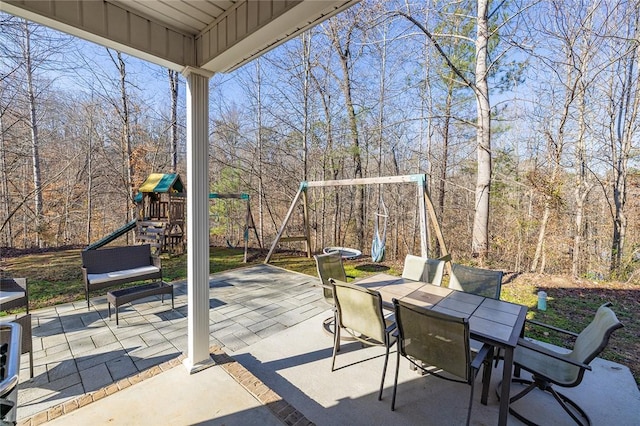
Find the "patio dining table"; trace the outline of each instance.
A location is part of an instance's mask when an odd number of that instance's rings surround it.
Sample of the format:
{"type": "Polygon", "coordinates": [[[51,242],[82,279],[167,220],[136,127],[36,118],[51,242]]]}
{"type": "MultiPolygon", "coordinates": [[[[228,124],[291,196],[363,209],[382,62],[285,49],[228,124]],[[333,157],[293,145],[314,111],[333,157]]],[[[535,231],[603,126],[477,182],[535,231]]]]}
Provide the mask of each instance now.
{"type": "Polygon", "coordinates": [[[500,398],[499,425],[506,425],[508,415],[510,386],[513,367],[513,354],[524,325],[528,307],[520,305],[450,289],[386,274],[377,274],[359,280],[353,283],[377,291],[382,295],[383,304],[385,308],[393,309],[393,299],[403,300],[418,306],[469,319],[470,332],[471,338],[504,350],[504,358],[501,393],[500,398]]]}

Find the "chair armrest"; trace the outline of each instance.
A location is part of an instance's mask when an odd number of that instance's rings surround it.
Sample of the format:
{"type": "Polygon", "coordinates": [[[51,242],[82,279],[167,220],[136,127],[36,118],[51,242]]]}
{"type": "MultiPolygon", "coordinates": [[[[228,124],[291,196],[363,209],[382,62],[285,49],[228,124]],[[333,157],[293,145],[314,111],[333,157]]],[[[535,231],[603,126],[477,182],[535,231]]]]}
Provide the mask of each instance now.
{"type": "MultiPolygon", "coordinates": [[[[397,326],[395,322],[395,321],[386,327],[385,332],[387,334],[391,334],[389,333],[394,332],[394,336],[396,333],[393,331],[396,330],[397,326]]],[[[387,317],[386,320],[388,320],[391,318],[387,317]]],[[[394,320],[396,319],[394,318],[393,318],[394,320]]]]}
{"type": "Polygon", "coordinates": [[[487,344],[483,344],[483,345],[476,355],[472,361],[471,365],[472,369],[479,370],[479,369],[486,358],[493,348],[491,345],[487,344]]]}
{"type": "Polygon", "coordinates": [[[333,291],[333,287],[329,285],[327,285],[322,282],[319,284],[313,284],[324,289],[330,290],[333,291]]]}
{"type": "Polygon", "coordinates": [[[557,332],[576,337],[578,336],[578,333],[572,332],[571,331],[552,326],[535,320],[526,320],[526,322],[534,325],[538,326],[557,332]]]}
{"type": "Polygon", "coordinates": [[[518,345],[525,348],[542,354],[563,362],[579,367],[579,368],[591,371],[593,369],[589,365],[569,359],[556,352],[555,352],[544,347],[519,337],[518,345]]]}
{"type": "Polygon", "coordinates": [[[450,253],[448,254],[447,254],[436,259],[438,260],[446,262],[450,262],[452,259],[452,257],[450,253]]]}

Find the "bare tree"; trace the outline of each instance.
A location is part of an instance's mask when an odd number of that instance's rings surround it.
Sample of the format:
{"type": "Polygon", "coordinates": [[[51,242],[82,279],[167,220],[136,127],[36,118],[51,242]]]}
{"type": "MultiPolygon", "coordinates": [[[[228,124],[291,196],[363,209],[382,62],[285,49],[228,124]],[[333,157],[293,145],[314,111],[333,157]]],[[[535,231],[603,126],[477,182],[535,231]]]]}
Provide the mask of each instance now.
{"type": "Polygon", "coordinates": [[[168,74],[170,91],[171,105],[170,130],[170,150],[171,170],[173,173],[177,173],[178,159],[178,145],[179,141],[178,134],[178,106],[179,84],[179,73],[169,69],[168,74]]]}
{"type": "Polygon", "coordinates": [[[640,53],[640,15],[638,2],[631,2],[628,9],[623,10],[622,15],[629,18],[625,28],[626,51],[616,63],[616,71],[612,80],[611,92],[617,95],[611,97],[610,111],[616,115],[612,116],[609,139],[611,162],[613,205],[613,233],[612,238],[610,272],[620,272],[622,258],[625,249],[628,223],[627,218],[626,205],[628,192],[629,164],[632,154],[634,137],[637,137],[638,124],[638,116],[640,105],[640,77],[638,73],[640,53]]]}
{"type": "Polygon", "coordinates": [[[33,63],[31,43],[31,25],[27,20],[22,20],[23,37],[22,52],[24,64],[27,88],[26,88],[29,112],[29,124],[31,135],[31,150],[32,170],[34,193],[34,221],[36,232],[36,246],[41,247],[43,243],[41,235],[44,226],[43,219],[43,208],[42,189],[40,159],[39,147],[40,143],[38,128],[37,109],[34,82],[34,74],[35,68],[33,63]]]}
{"type": "MultiPolygon", "coordinates": [[[[334,18],[327,23],[327,34],[338,56],[341,73],[340,84],[345,103],[349,135],[351,142],[351,152],[353,163],[353,178],[363,178],[363,171],[360,140],[358,126],[352,93],[353,88],[352,71],[357,48],[356,43],[361,23],[358,13],[361,9],[356,6],[356,10],[350,9],[340,15],[340,19],[334,18]]],[[[355,203],[356,217],[355,231],[356,235],[356,244],[360,247],[364,247],[365,243],[364,227],[365,221],[365,186],[357,186],[356,191],[355,203]]]]}
{"type": "MultiPolygon", "coordinates": [[[[471,89],[475,95],[477,111],[476,134],[477,162],[477,176],[475,194],[475,211],[472,238],[472,255],[479,258],[480,262],[484,262],[489,250],[489,197],[491,181],[491,110],[488,80],[490,68],[488,54],[490,37],[496,33],[489,30],[489,19],[488,0],[476,0],[476,36],[474,40],[466,39],[475,44],[475,70],[473,80],[467,77],[464,72],[445,51],[438,37],[433,34],[425,25],[412,15],[409,10],[405,12],[398,11],[394,14],[402,16],[423,32],[432,43],[448,67],[463,84],[471,89]]],[[[467,36],[458,34],[449,36],[464,38],[467,36]]]]}
{"type": "Polygon", "coordinates": [[[256,119],[257,133],[256,137],[257,141],[256,147],[257,155],[258,204],[258,234],[261,241],[264,241],[264,201],[265,193],[263,175],[263,139],[264,135],[263,122],[262,113],[263,115],[262,92],[262,78],[261,59],[259,58],[254,61],[256,69],[255,70],[256,80],[255,89],[256,87],[257,109],[256,119]]]}
{"type": "Polygon", "coordinates": [[[113,52],[107,49],[109,55],[119,74],[120,103],[116,109],[121,122],[121,143],[122,163],[123,171],[122,178],[126,193],[125,203],[128,207],[126,220],[129,221],[135,215],[133,202],[134,196],[134,184],[133,180],[134,172],[132,160],[131,117],[129,107],[130,102],[127,92],[127,77],[126,64],[121,52],[116,51],[114,56],[113,52]]]}
{"type": "Polygon", "coordinates": [[[543,131],[547,146],[548,161],[546,170],[536,174],[532,182],[542,195],[544,200],[542,217],[540,221],[535,253],[531,263],[531,271],[544,271],[546,239],[553,214],[563,203],[562,188],[565,184],[566,178],[564,171],[568,166],[567,153],[573,147],[575,168],[573,194],[575,216],[571,228],[572,248],[571,271],[576,276],[580,273],[581,250],[583,243],[585,202],[594,185],[590,179],[591,175],[587,150],[588,91],[600,70],[594,56],[597,52],[598,38],[593,36],[599,31],[593,31],[595,8],[593,4],[566,8],[563,1],[551,1],[545,4],[547,13],[540,13],[539,31],[544,34],[539,63],[549,67],[544,71],[558,79],[552,86],[556,92],[538,102],[546,102],[548,106],[543,112],[543,131]]]}

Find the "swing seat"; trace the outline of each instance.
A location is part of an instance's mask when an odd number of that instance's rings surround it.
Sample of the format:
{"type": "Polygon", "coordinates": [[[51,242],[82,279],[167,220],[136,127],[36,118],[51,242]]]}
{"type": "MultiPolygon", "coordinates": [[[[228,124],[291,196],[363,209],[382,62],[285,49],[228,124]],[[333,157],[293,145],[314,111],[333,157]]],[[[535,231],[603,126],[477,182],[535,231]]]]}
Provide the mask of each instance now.
{"type": "Polygon", "coordinates": [[[374,235],[371,246],[371,253],[372,261],[376,263],[382,262],[384,258],[385,252],[386,231],[388,215],[388,210],[381,196],[380,201],[379,210],[380,211],[374,214],[375,218],[374,235]],[[382,236],[380,235],[379,228],[379,222],[381,218],[383,219],[382,236]]]}
{"type": "Polygon", "coordinates": [[[353,248],[343,247],[326,247],[323,249],[323,253],[328,254],[332,253],[339,252],[343,260],[344,259],[354,259],[359,257],[362,255],[361,251],[353,248]]]}
{"type": "Polygon", "coordinates": [[[380,237],[377,232],[372,242],[371,253],[372,261],[377,263],[381,262],[384,258],[385,252],[385,243],[380,237]]]}

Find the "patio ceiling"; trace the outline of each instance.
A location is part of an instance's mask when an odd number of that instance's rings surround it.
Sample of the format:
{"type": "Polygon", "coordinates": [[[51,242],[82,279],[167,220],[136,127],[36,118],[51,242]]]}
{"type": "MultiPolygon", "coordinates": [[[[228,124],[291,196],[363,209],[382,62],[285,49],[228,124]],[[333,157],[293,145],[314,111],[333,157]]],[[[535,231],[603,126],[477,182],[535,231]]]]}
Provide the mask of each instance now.
{"type": "Polygon", "coordinates": [[[231,71],[361,0],[230,0],[226,1],[210,0],[1,0],[0,5],[1,10],[149,61],[181,72],[188,67],[214,72],[226,72],[231,71]]]}

